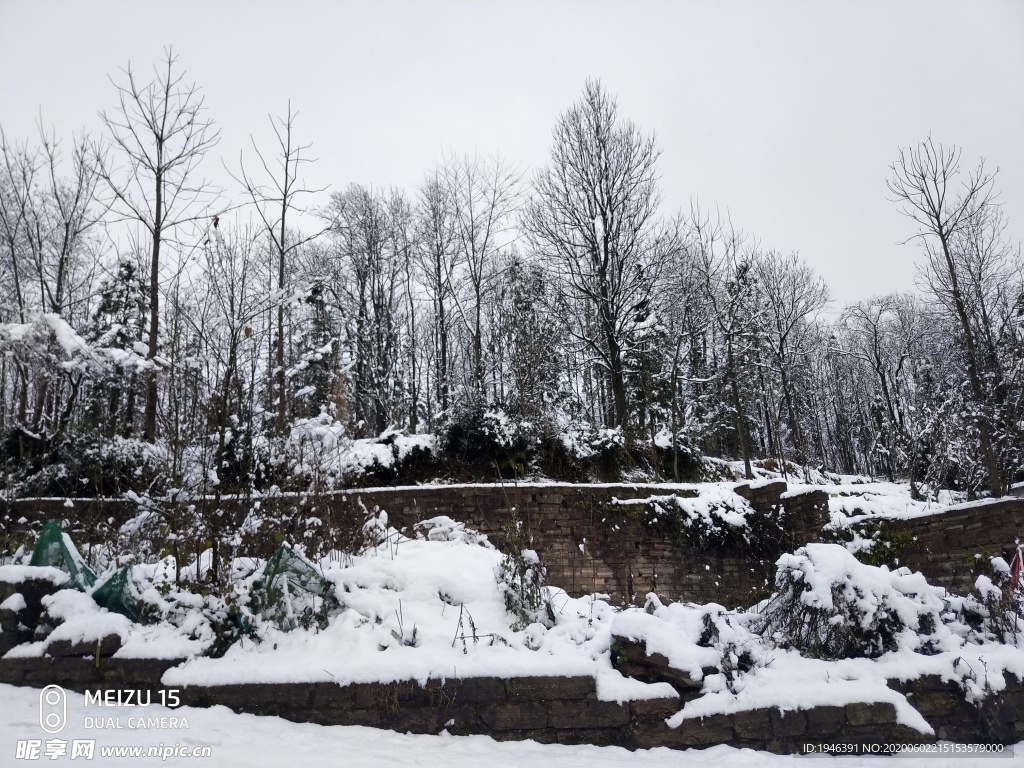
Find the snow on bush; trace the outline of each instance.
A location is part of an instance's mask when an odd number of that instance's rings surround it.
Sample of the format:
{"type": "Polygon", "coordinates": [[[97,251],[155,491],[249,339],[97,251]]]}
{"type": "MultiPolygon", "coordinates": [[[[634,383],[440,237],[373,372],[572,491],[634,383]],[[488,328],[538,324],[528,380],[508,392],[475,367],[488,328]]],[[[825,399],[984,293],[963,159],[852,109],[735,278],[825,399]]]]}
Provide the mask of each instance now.
{"type": "Polygon", "coordinates": [[[782,535],[778,518],[757,515],[747,500],[735,493],[730,484],[703,484],[693,487],[697,492],[697,496],[684,496],[675,494],[652,496],[645,499],[614,500],[615,507],[626,508],[643,505],[644,522],[653,531],[658,532],[679,543],[704,549],[728,549],[742,545],[751,551],[767,548],[782,535]]]}
{"type": "MultiPolygon", "coordinates": [[[[720,486],[701,487],[700,494],[695,498],[673,496],[668,498],[683,515],[683,522],[686,527],[714,531],[721,531],[726,528],[748,528],[748,516],[752,514],[753,510],[748,501],[727,488],[720,486]]],[[[659,497],[653,497],[652,501],[659,502],[659,497]]]]}
{"type": "Polygon", "coordinates": [[[428,434],[407,435],[395,430],[389,430],[374,438],[353,439],[348,436],[345,426],[325,412],[314,418],[296,420],[292,425],[285,449],[293,474],[319,479],[328,487],[343,487],[345,479],[390,469],[409,459],[418,452],[433,456],[436,450],[436,437],[428,434]]]}
{"type": "Polygon", "coordinates": [[[975,623],[978,630],[989,633],[994,640],[1015,645],[1024,644],[1024,576],[1021,572],[1020,560],[1021,554],[1019,550],[1012,566],[1001,557],[990,557],[992,577],[982,574],[977,577],[975,588],[981,597],[980,604],[968,603],[966,610],[961,608],[960,614],[973,613],[975,617],[980,617],[981,621],[975,623]]]}
{"type": "Polygon", "coordinates": [[[922,574],[902,568],[891,572],[886,566],[875,567],[863,564],[842,546],[831,544],[810,544],[794,553],[783,555],[777,562],[776,591],[764,610],[762,632],[782,647],[794,647],[809,656],[828,659],[860,657],[874,658],[900,647],[926,651],[941,622],[940,616],[946,607],[943,589],[929,585],[922,574]]]}

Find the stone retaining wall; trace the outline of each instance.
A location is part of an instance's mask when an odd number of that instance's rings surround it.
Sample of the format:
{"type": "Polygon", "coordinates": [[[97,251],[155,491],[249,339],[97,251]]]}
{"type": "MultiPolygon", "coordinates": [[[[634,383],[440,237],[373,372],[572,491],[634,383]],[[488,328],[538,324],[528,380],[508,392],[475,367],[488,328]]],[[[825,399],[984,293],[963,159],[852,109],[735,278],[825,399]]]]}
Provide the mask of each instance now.
{"type": "Polygon", "coordinates": [[[975,581],[979,573],[990,574],[989,557],[1002,555],[1009,563],[1017,545],[1024,542],[1024,499],[1006,498],[1000,500],[970,503],[952,507],[939,514],[902,521],[894,521],[887,524],[889,531],[903,534],[911,539],[902,550],[903,556],[900,564],[923,573],[931,583],[943,586],[953,592],[964,594],[973,591],[975,581]]]}
{"type": "MultiPolygon", "coordinates": [[[[762,709],[685,720],[677,729],[669,728],[664,721],[681,707],[676,697],[620,703],[597,701],[594,680],[588,677],[544,678],[458,678],[444,681],[351,684],[342,686],[331,683],[256,684],[181,688],[177,691],[182,704],[195,707],[222,705],[236,711],[328,725],[363,725],[415,733],[485,734],[500,740],[530,739],[546,743],[617,745],[632,749],[662,746],[680,749],[725,744],[784,753],[799,752],[803,744],[867,744],[920,743],[935,740],[898,724],[894,707],[887,703],[857,703],[783,712],[777,709],[762,709]]],[[[1015,678],[992,704],[980,711],[965,701],[960,690],[935,678],[897,684],[935,729],[938,738],[967,742],[1011,744],[1024,739],[1024,687],[1015,678]]],[[[69,658],[0,659],[0,683],[40,687],[53,683],[78,692],[127,689],[149,691],[152,701],[158,701],[161,674],[179,661],[69,658]]]]}
{"type": "MultiPolygon", "coordinates": [[[[671,540],[643,522],[641,514],[630,514],[630,506],[611,505],[612,500],[639,500],[655,495],[692,495],[696,492],[681,486],[630,484],[604,485],[467,485],[365,489],[336,493],[318,501],[319,514],[335,522],[362,513],[362,507],[388,511],[390,525],[411,531],[417,521],[444,514],[488,535],[501,548],[514,510],[549,572],[549,582],[575,595],[604,592],[617,604],[642,603],[647,592],[657,592],[663,599],[721,603],[728,608],[752,605],[769,594],[776,556],[822,538],[822,527],[828,520],[828,494],[820,490],[788,492],[784,481],[737,485],[735,491],[748,499],[758,514],[778,519],[783,536],[775,548],[750,552],[742,543],[726,553],[671,540]]],[[[1008,499],[962,505],[931,516],[885,523],[890,531],[904,535],[899,564],[922,571],[931,581],[954,591],[969,592],[992,555],[1008,556],[1024,534],[1024,499],[1008,499]]],[[[0,501],[0,513],[9,531],[37,520],[64,519],[75,521],[76,535],[87,541],[105,526],[115,525],[138,510],[125,500],[75,500],[70,508],[60,499],[0,501]]]]}
{"type": "Polygon", "coordinates": [[[688,545],[668,538],[644,523],[641,506],[613,504],[613,500],[639,500],[658,495],[696,496],[692,489],[654,485],[605,485],[477,486],[359,490],[337,495],[329,507],[334,519],[359,513],[362,508],[387,510],[390,525],[411,531],[416,522],[443,514],[487,535],[501,549],[514,514],[518,517],[533,547],[548,570],[548,581],[572,594],[607,593],[615,604],[643,603],[647,592],[656,592],[665,599],[720,603],[730,608],[750,605],[768,595],[776,557],[788,548],[816,540],[827,518],[827,495],[817,490],[781,498],[787,487],[782,481],[752,486],[743,483],[735,488],[761,514],[779,519],[784,538],[773,551],[752,552],[742,545],[726,552],[688,545]]]}

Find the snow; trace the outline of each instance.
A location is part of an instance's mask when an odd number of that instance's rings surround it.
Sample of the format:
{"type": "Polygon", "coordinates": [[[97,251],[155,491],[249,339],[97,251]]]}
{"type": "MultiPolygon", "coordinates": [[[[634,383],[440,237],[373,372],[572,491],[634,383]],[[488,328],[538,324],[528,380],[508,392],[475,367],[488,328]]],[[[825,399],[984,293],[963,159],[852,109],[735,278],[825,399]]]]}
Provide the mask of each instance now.
{"type": "Polygon", "coordinates": [[[613,670],[600,670],[595,680],[598,699],[602,701],[613,701],[619,703],[631,701],[655,699],[678,699],[678,692],[669,683],[648,683],[632,678],[625,677],[613,670]]]}
{"type": "MultiPolygon", "coordinates": [[[[507,678],[540,675],[567,676],[618,676],[609,663],[610,624],[616,610],[597,597],[572,598],[560,589],[548,589],[556,620],[550,630],[538,622],[515,632],[496,575],[503,556],[478,535],[442,516],[419,526],[424,539],[409,539],[390,528],[381,544],[343,568],[336,562],[323,562],[324,577],[333,584],[343,608],[323,629],[284,631],[264,626],[259,643],[247,639],[231,648],[222,658],[196,658],[165,673],[166,685],[217,684],[294,681],[347,683],[494,676],[507,678]]],[[[604,688],[620,698],[623,688],[606,679],[604,688]]],[[[639,696],[656,697],[661,692],[631,687],[639,696]]]]}
{"type": "Polygon", "coordinates": [[[31,323],[10,323],[6,324],[0,324],[0,336],[12,342],[20,342],[25,340],[26,336],[32,331],[35,326],[31,323]]]}
{"type": "Polygon", "coordinates": [[[825,486],[821,488],[831,494],[828,502],[832,527],[844,527],[856,522],[874,518],[885,519],[910,519],[945,512],[949,507],[932,502],[915,500],[901,488],[888,484],[872,484],[860,486],[825,486]]]}
{"type": "Polygon", "coordinates": [[[842,663],[803,658],[796,652],[773,648],[751,632],[746,625],[756,617],[730,614],[718,605],[699,606],[677,603],[666,606],[649,596],[651,613],[632,611],[618,615],[613,624],[613,634],[645,642],[648,655],[659,653],[667,657],[672,666],[685,672],[696,681],[703,680],[702,695],[688,703],[666,722],[676,728],[686,719],[764,708],[787,710],[807,709],[822,705],[842,706],[851,703],[889,702],[896,707],[898,722],[927,734],[933,733],[931,727],[908,703],[904,696],[886,686],[890,665],[881,667],[863,659],[842,663]],[[703,677],[702,667],[719,666],[723,652],[733,653],[746,651],[752,655],[755,666],[750,672],[730,681],[722,672],[703,677]],[[703,647],[699,643],[705,624],[705,616],[713,619],[719,634],[718,647],[703,647]]]}
{"type": "Polygon", "coordinates": [[[697,641],[701,634],[704,615],[720,606],[699,606],[677,603],[662,607],[658,601],[654,614],[632,610],[620,613],[613,622],[612,629],[613,635],[646,642],[648,656],[659,652],[667,658],[670,665],[686,673],[692,680],[699,681],[703,679],[702,667],[717,665],[721,654],[714,648],[699,646],[697,641]]]}
{"type": "Polygon", "coordinates": [[[0,610],[5,610],[13,612],[18,612],[24,610],[27,606],[24,596],[20,593],[14,593],[0,603],[0,610]]]}
{"type": "Polygon", "coordinates": [[[41,322],[52,331],[58,343],[69,357],[81,354],[89,355],[93,352],[83,338],[65,321],[58,314],[46,313],[41,316],[41,322]]]}
{"type": "Polygon", "coordinates": [[[45,639],[17,646],[7,653],[6,658],[41,657],[51,642],[68,641],[73,644],[94,643],[109,635],[118,635],[124,641],[131,632],[132,622],[124,616],[111,613],[101,608],[86,594],[75,590],[65,589],[42,598],[42,604],[50,618],[62,622],[45,639]]]}
{"type": "MultiPolygon", "coordinates": [[[[931,734],[928,724],[887,681],[933,675],[957,682],[974,701],[1001,689],[1005,672],[1024,679],[1024,649],[995,642],[991,633],[967,626],[960,617],[967,601],[928,584],[921,574],[864,565],[839,545],[813,544],[778,559],[780,571],[801,588],[794,598],[808,610],[869,629],[879,616],[896,616],[901,624],[894,645],[879,648],[875,658],[841,658],[831,661],[801,655],[799,644],[778,634],[764,636],[765,603],[750,611],[728,611],[720,605],[664,604],[652,593],[643,608],[614,608],[602,594],[573,597],[555,586],[543,587],[552,615],[523,627],[508,610],[499,576],[504,556],[484,537],[445,515],[423,520],[408,537],[388,526],[386,512],[380,512],[369,527],[378,539],[365,551],[339,562],[329,558],[317,564],[341,605],[322,623],[285,632],[258,616],[251,616],[254,633],[237,641],[220,659],[204,656],[215,640],[214,615],[227,608],[222,599],[194,594],[174,584],[175,565],[172,559],[132,567],[132,584],[164,620],[146,627],[97,606],[89,594],[65,589],[43,599],[47,614],[60,624],[48,638],[14,648],[7,656],[42,656],[53,640],[89,643],[115,633],[123,644],[116,657],[187,659],[164,674],[163,686],[314,682],[351,683],[442,680],[473,677],[586,676],[595,679],[599,700],[618,701],[677,697],[667,683],[648,684],[624,677],[611,666],[612,635],[644,642],[648,654],[660,654],[699,685],[701,694],[667,720],[671,726],[708,715],[764,708],[788,710],[863,702],[886,702],[894,705],[900,724],[931,734]]],[[[673,505],[694,522],[744,528],[750,508],[729,483],[697,485],[698,497],[652,496],[647,501],[673,505]]],[[[233,600],[244,609],[263,562],[247,558],[234,561],[233,600]]],[[[68,575],[50,567],[2,566],[0,580],[16,583],[42,576],[64,586],[68,575]]],[[[878,490],[869,486],[859,498],[877,503],[881,514],[905,503],[901,494],[890,500],[871,501],[878,490]]],[[[994,596],[999,588],[991,579],[978,579],[979,592],[994,596]]],[[[1001,560],[993,563],[994,573],[1009,569],[1001,560]]]]}
{"type": "Polygon", "coordinates": [[[110,365],[142,371],[155,365],[166,367],[170,365],[166,359],[157,356],[148,360],[148,347],[140,342],[134,342],[131,349],[104,346],[112,340],[114,333],[107,333],[92,345],[88,342],[65,320],[56,314],[46,313],[36,316],[31,323],[17,324],[0,324],[0,348],[10,345],[48,344],[52,341],[63,350],[65,358],[59,362],[60,367],[69,370],[80,370],[87,367],[96,370],[101,370],[110,365]]]}
{"type": "MultiPolygon", "coordinates": [[[[145,601],[159,610],[164,618],[161,622],[149,625],[138,624],[121,615],[100,607],[91,596],[91,592],[101,587],[106,579],[101,578],[88,594],[74,589],[64,589],[43,597],[41,602],[50,620],[59,624],[45,639],[16,646],[4,658],[42,657],[51,642],[61,640],[73,643],[94,643],[109,635],[119,635],[122,645],[113,656],[120,658],[185,659],[204,653],[215,640],[215,634],[206,616],[200,610],[203,601],[199,596],[170,587],[173,580],[173,561],[166,559],[160,563],[133,566],[133,580],[149,585],[140,595],[145,601]]],[[[39,572],[54,572],[68,582],[67,574],[52,567],[3,566],[0,572],[5,569],[22,569],[24,578],[39,578],[39,572]]]]}
{"type": "Polygon", "coordinates": [[[886,702],[895,705],[897,722],[925,734],[932,734],[933,730],[924,719],[907,701],[903,695],[887,687],[884,676],[870,674],[851,660],[836,663],[804,658],[791,651],[777,651],[770,665],[758,669],[756,674],[750,676],[742,690],[737,693],[728,690],[720,674],[708,678],[702,697],[687,703],[683,709],[667,721],[669,727],[677,727],[683,720],[718,714],[765,708],[777,708],[781,711],[809,709],[818,706],[841,706],[851,703],[865,703],[886,702]]]}
{"type": "Polygon", "coordinates": [[[0,581],[8,583],[20,583],[31,580],[43,580],[48,581],[56,586],[63,586],[71,580],[69,574],[55,567],[49,566],[38,567],[25,565],[0,565],[0,581]]]}
{"type": "Polygon", "coordinates": [[[386,469],[403,460],[417,448],[429,453],[435,451],[436,437],[429,434],[408,435],[391,429],[376,438],[351,439],[347,434],[345,427],[325,412],[314,418],[297,420],[292,424],[289,442],[305,458],[294,467],[295,474],[318,473],[340,486],[345,477],[357,476],[376,469],[386,469]]]}

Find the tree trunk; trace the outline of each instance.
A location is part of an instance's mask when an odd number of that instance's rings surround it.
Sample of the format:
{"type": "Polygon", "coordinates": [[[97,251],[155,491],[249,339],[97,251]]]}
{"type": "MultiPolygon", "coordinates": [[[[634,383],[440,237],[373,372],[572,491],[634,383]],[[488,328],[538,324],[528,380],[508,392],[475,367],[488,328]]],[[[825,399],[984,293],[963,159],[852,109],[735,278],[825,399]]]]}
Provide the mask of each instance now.
{"type": "Polygon", "coordinates": [[[158,349],[159,319],[159,266],[163,224],[163,175],[158,171],[155,181],[155,197],[152,253],[150,275],[150,317],[147,354],[150,364],[146,374],[146,400],[144,420],[144,441],[151,443],[155,443],[157,428],[158,380],[155,360],[158,349]]]}

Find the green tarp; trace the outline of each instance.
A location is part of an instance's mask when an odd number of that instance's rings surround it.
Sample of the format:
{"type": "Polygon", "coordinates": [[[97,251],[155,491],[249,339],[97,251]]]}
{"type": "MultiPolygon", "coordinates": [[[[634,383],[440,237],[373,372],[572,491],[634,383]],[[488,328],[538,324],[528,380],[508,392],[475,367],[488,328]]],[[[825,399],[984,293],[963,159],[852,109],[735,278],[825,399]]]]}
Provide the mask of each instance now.
{"type": "Polygon", "coordinates": [[[51,521],[42,528],[29,564],[33,566],[49,566],[58,568],[70,574],[72,582],[79,590],[86,591],[95,584],[97,577],[81,556],[69,535],[63,533],[55,522],[51,521]]]}
{"type": "Polygon", "coordinates": [[[300,626],[308,627],[315,623],[324,624],[328,611],[339,606],[331,590],[331,586],[321,575],[316,567],[283,543],[268,561],[260,578],[254,583],[250,596],[250,607],[255,614],[285,630],[290,630],[300,626]]]}

